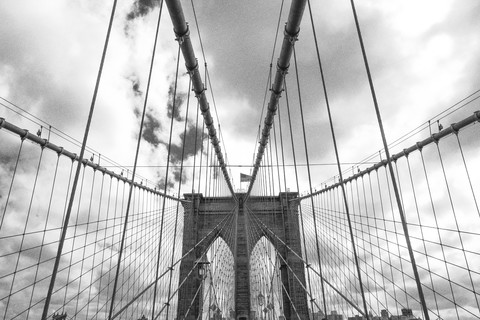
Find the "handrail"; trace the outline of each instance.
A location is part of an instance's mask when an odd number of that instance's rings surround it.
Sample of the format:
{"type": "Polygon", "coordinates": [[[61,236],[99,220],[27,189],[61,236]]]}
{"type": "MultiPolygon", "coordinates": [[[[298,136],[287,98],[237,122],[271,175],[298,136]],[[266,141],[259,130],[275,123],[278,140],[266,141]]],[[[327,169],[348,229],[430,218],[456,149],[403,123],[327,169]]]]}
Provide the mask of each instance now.
{"type": "MultiPolygon", "coordinates": [[[[73,161],[79,161],[79,156],[49,141],[31,133],[27,129],[23,129],[7,121],[3,118],[0,118],[0,129],[4,129],[20,136],[21,140],[28,140],[40,145],[40,147],[49,149],[55,152],[59,155],[63,155],[69,158],[73,161]]],[[[87,166],[106,174],[111,177],[129,184],[133,184],[133,186],[160,196],[186,203],[190,202],[190,201],[178,198],[165,194],[140,183],[133,181],[134,177],[130,180],[125,176],[116,173],[89,160],[84,158],[82,161],[83,165],[87,166]]]]}
{"type": "MultiPolygon", "coordinates": [[[[456,123],[451,124],[450,126],[438,132],[433,134],[429,137],[416,143],[408,148],[402,150],[402,151],[391,156],[390,161],[394,162],[403,157],[407,157],[411,153],[415,151],[420,150],[424,147],[434,142],[437,142],[441,139],[453,133],[457,134],[459,130],[475,122],[480,122],[480,111],[475,111],[472,115],[456,123]]],[[[298,201],[326,192],[339,186],[343,183],[345,184],[378,169],[387,165],[389,160],[385,159],[343,180],[343,182],[339,182],[315,192],[304,196],[289,200],[290,201],[298,201]]]]}

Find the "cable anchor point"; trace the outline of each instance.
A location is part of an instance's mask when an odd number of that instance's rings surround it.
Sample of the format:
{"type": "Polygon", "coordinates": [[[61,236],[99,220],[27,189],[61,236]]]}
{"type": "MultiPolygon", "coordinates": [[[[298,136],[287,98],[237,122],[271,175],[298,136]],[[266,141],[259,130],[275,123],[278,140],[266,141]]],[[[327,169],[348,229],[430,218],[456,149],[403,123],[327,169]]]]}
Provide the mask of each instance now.
{"type": "Polygon", "coordinates": [[[190,34],[189,27],[188,23],[186,23],[187,30],[186,28],[186,30],[183,34],[179,34],[174,30],[176,37],[176,39],[175,40],[180,44],[178,45],[182,46],[186,38],[188,38],[190,34]]]}

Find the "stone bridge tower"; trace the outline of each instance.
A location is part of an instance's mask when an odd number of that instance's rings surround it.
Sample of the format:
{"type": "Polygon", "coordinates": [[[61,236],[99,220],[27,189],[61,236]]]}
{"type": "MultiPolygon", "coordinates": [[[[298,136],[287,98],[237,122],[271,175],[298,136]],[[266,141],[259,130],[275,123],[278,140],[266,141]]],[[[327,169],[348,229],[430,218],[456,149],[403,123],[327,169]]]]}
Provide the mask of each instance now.
{"type": "Polygon", "coordinates": [[[237,320],[251,320],[249,259],[252,251],[262,235],[267,237],[282,257],[280,269],[281,279],[283,286],[283,310],[286,320],[297,319],[296,313],[304,320],[308,320],[307,294],[295,277],[305,286],[304,264],[300,258],[294,254],[292,250],[302,257],[298,210],[298,201],[289,201],[296,198],[298,194],[293,192],[285,192],[276,197],[251,197],[245,202],[245,194],[236,194],[237,202],[231,197],[204,197],[200,194],[184,194],[189,203],[184,203],[184,220],[183,255],[189,253],[180,264],[180,283],[187,279],[179,291],[177,319],[183,319],[188,309],[187,320],[197,320],[201,310],[201,293],[193,300],[201,282],[191,270],[195,263],[218,237],[222,237],[229,247],[235,260],[235,312],[237,320]],[[226,224],[233,224],[236,231],[236,238],[223,234],[226,224]],[[259,236],[253,239],[247,237],[247,223],[250,228],[259,228],[264,229],[249,233],[259,236]],[[257,219],[256,223],[248,223],[248,211],[257,219]],[[296,312],[291,307],[293,302],[296,312]],[[279,238],[273,237],[271,231],[279,238]]]}

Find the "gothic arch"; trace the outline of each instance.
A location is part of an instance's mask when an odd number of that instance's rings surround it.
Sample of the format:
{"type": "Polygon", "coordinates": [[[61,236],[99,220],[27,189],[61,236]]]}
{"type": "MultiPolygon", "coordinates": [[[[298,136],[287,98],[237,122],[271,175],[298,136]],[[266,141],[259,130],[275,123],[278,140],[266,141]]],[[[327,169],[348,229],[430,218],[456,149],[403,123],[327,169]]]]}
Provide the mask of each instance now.
{"type": "Polygon", "coordinates": [[[189,309],[187,320],[196,320],[201,311],[201,299],[195,295],[200,286],[200,281],[191,276],[191,271],[194,267],[197,260],[206,252],[213,242],[220,238],[227,244],[234,258],[235,270],[234,310],[236,319],[252,319],[249,258],[259,240],[264,236],[275,248],[281,256],[280,271],[282,287],[286,289],[282,293],[283,310],[286,319],[298,318],[291,308],[292,303],[301,320],[308,319],[307,297],[303,287],[305,283],[304,265],[301,257],[300,231],[298,217],[298,202],[292,201],[297,197],[297,193],[287,192],[275,197],[249,197],[248,203],[244,203],[245,194],[236,194],[237,201],[229,197],[205,198],[200,194],[188,194],[184,197],[189,201],[184,203],[184,231],[183,252],[185,256],[180,265],[180,282],[186,282],[180,289],[177,316],[181,318],[189,309]],[[248,238],[249,228],[256,228],[255,236],[248,238]],[[255,216],[255,224],[247,221],[255,216]]]}

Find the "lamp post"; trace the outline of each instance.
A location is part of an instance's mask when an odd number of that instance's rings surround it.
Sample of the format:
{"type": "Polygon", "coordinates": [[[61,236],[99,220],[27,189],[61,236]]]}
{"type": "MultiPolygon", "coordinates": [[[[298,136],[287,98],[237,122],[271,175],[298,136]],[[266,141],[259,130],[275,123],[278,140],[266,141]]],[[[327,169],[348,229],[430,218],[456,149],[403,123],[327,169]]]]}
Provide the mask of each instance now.
{"type": "Polygon", "coordinates": [[[265,301],[265,298],[262,293],[259,293],[257,297],[257,300],[258,304],[260,307],[264,305],[265,301]]]}
{"type": "Polygon", "coordinates": [[[199,314],[202,318],[203,312],[203,306],[204,282],[208,275],[208,265],[211,263],[207,261],[205,255],[204,254],[201,258],[196,261],[197,267],[197,276],[201,283],[200,282],[201,290],[200,301],[199,306],[200,304],[199,310],[199,314]]]}
{"type": "Polygon", "coordinates": [[[261,293],[259,293],[257,297],[257,301],[260,308],[259,307],[259,311],[260,309],[259,316],[262,320],[264,317],[262,314],[262,306],[263,306],[265,302],[265,298],[263,294],[261,293]]]}
{"type": "Polygon", "coordinates": [[[196,263],[197,263],[197,275],[200,280],[202,280],[206,279],[207,276],[208,266],[210,263],[210,262],[202,260],[199,259],[196,263]]]}

